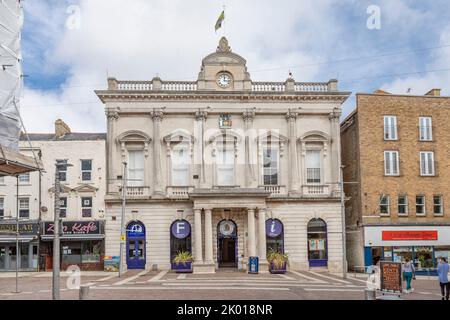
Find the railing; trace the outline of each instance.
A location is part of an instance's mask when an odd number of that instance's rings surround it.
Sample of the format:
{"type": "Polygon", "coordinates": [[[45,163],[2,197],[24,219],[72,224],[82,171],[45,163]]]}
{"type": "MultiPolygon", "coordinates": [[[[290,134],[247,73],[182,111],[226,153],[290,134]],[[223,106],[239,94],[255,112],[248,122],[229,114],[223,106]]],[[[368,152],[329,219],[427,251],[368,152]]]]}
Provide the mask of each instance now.
{"type": "Polygon", "coordinates": [[[138,91],[148,91],[153,89],[153,85],[152,82],[146,81],[118,81],[117,85],[117,89],[119,90],[138,91]]]}
{"type": "Polygon", "coordinates": [[[264,190],[271,193],[271,195],[282,195],[286,193],[286,188],[285,186],[275,185],[263,185],[265,186],[260,186],[260,188],[264,188],[264,190]]]}
{"type": "MultiPolygon", "coordinates": [[[[158,90],[167,91],[197,91],[198,89],[197,81],[162,81],[158,78],[151,81],[131,81],[117,80],[111,77],[108,81],[108,89],[113,90],[140,91],[160,91],[158,90]]],[[[337,87],[333,84],[338,83],[336,82],[276,82],[252,82],[251,91],[256,92],[321,92],[336,91],[337,87]]]]}
{"type": "Polygon", "coordinates": [[[148,187],[127,187],[126,190],[126,194],[127,198],[142,198],[149,197],[150,195],[150,188],[148,187]]]}
{"type": "Polygon", "coordinates": [[[328,83],[295,83],[294,86],[294,91],[299,92],[324,92],[328,91],[328,83]]]}
{"type": "Polygon", "coordinates": [[[303,188],[303,196],[308,197],[325,196],[329,196],[329,186],[327,185],[304,185],[303,188]]]}
{"type": "Polygon", "coordinates": [[[182,199],[190,198],[189,197],[189,192],[193,192],[191,191],[195,188],[194,187],[186,186],[168,186],[167,189],[167,194],[169,198],[182,199]]]}
{"type": "Polygon", "coordinates": [[[197,83],[195,82],[175,81],[173,82],[162,82],[161,89],[161,90],[168,91],[196,91],[197,89],[197,83]]]}

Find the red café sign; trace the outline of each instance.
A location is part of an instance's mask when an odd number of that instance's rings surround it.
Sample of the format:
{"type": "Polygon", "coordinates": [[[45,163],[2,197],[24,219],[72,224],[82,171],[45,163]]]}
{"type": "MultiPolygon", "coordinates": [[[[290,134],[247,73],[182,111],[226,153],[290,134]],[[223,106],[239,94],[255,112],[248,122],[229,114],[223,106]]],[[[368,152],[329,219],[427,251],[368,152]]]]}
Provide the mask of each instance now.
{"type": "MultiPolygon", "coordinates": [[[[100,234],[99,221],[62,221],[62,234],[100,234]]],[[[54,222],[46,222],[44,228],[44,234],[50,235],[54,234],[54,222]]]]}
{"type": "Polygon", "coordinates": [[[387,231],[382,231],[382,241],[405,241],[409,240],[413,241],[424,240],[438,240],[438,230],[404,230],[400,231],[394,230],[387,231]]]}

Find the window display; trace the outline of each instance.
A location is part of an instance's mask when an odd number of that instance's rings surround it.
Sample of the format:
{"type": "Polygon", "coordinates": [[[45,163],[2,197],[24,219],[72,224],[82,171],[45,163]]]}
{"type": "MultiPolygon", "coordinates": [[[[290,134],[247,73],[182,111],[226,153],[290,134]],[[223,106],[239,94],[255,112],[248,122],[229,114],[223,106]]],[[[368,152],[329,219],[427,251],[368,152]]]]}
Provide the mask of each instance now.
{"type": "Polygon", "coordinates": [[[418,270],[426,268],[432,268],[434,267],[433,260],[433,248],[430,246],[422,246],[418,247],[414,247],[414,264],[416,268],[416,270],[418,270]]]}
{"type": "Polygon", "coordinates": [[[406,259],[412,260],[413,253],[412,248],[413,247],[393,247],[393,261],[396,262],[402,262],[406,261],[406,259]]]}

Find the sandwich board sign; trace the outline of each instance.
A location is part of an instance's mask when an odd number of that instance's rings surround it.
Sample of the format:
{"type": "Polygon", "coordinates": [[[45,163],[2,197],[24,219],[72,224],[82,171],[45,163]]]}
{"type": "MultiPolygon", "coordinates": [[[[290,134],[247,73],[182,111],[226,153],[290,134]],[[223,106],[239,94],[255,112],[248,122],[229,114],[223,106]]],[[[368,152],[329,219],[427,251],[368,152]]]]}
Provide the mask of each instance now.
{"type": "Polygon", "coordinates": [[[385,293],[398,294],[402,294],[402,266],[400,262],[380,261],[380,290],[385,293]]]}

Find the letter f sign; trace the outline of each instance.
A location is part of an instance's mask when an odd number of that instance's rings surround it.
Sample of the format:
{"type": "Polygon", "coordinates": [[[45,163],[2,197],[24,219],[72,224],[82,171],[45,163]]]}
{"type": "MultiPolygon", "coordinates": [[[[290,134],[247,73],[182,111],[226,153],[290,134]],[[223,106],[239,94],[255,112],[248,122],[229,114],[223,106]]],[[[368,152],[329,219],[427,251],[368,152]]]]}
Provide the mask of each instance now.
{"type": "Polygon", "coordinates": [[[185,230],[185,227],[184,222],[179,222],[181,223],[177,223],[177,234],[181,234],[180,233],[181,230],[185,230]]]}

